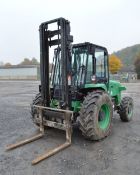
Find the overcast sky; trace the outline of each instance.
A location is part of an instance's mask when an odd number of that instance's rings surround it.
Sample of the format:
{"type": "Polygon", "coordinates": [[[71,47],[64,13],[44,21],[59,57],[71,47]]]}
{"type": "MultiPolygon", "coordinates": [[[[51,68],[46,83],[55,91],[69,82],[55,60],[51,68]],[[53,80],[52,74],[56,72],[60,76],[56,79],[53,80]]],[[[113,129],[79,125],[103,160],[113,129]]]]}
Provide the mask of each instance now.
{"type": "Polygon", "coordinates": [[[129,46],[140,43],[140,0],[0,0],[0,61],[7,62],[11,62],[12,64],[16,64],[20,62],[25,58],[29,58],[36,57],[39,61],[39,38],[38,27],[40,24],[42,22],[56,18],[61,17],[67,18],[71,23],[71,33],[74,37],[74,42],[76,43],[88,41],[93,43],[107,47],[110,53],[129,46]]]}

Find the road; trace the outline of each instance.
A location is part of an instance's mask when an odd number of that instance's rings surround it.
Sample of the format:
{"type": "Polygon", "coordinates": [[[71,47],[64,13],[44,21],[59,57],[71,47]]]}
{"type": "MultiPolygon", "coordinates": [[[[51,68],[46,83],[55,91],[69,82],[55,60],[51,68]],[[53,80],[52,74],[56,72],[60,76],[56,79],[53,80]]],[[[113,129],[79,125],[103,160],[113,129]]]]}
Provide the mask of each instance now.
{"type": "Polygon", "coordinates": [[[120,121],[118,114],[113,114],[112,131],[109,137],[99,142],[91,142],[84,139],[79,130],[74,130],[72,140],[72,146],[50,158],[34,166],[31,165],[31,161],[38,155],[49,149],[53,148],[58,145],[64,142],[65,136],[63,132],[54,129],[48,130],[44,138],[41,139],[27,145],[8,152],[5,152],[6,145],[25,138],[36,133],[37,127],[32,122],[30,112],[30,105],[34,96],[38,91],[38,86],[39,82],[31,81],[0,81],[0,152],[0,175],[139,175],[140,173],[140,83],[126,84],[127,90],[122,95],[130,95],[134,100],[135,109],[134,110],[134,116],[132,121],[128,123],[124,123],[120,121]]]}

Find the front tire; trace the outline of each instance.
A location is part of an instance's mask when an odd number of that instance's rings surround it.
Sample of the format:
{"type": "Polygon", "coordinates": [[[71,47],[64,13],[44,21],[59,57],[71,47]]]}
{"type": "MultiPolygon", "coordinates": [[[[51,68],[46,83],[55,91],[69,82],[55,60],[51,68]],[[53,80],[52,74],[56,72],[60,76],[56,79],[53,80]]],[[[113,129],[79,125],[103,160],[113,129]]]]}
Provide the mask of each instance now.
{"type": "Polygon", "coordinates": [[[118,112],[120,116],[120,119],[124,122],[128,122],[132,120],[133,114],[133,105],[134,107],[133,103],[133,99],[130,97],[123,97],[121,102],[120,107],[118,112]]]}
{"type": "Polygon", "coordinates": [[[111,100],[109,96],[106,92],[102,91],[96,91],[89,93],[85,98],[85,99],[83,102],[80,112],[79,122],[80,124],[80,130],[81,130],[83,135],[86,139],[93,140],[99,140],[104,138],[109,135],[111,128],[111,122],[113,114],[113,106],[111,100]]]}

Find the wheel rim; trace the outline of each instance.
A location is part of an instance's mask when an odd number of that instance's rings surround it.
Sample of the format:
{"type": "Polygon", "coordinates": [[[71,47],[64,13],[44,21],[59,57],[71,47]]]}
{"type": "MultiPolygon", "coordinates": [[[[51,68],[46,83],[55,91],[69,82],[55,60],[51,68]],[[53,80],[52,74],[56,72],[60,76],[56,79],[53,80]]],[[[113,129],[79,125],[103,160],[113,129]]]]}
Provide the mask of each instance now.
{"type": "Polygon", "coordinates": [[[110,121],[110,113],[109,106],[107,104],[103,104],[101,107],[100,112],[99,110],[98,122],[99,126],[102,130],[106,130],[108,128],[110,121]]]}
{"type": "Polygon", "coordinates": [[[133,105],[131,104],[129,104],[128,109],[128,117],[131,118],[133,113],[133,105]]]}

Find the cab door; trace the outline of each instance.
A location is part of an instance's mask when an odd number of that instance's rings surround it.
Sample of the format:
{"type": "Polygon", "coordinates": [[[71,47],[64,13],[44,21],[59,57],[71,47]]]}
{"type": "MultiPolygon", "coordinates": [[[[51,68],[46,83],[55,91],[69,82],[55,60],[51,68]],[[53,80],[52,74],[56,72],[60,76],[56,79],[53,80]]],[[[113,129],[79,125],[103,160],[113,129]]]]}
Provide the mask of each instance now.
{"type": "Polygon", "coordinates": [[[109,76],[108,61],[108,55],[107,51],[103,48],[97,47],[95,47],[95,52],[96,68],[96,77],[97,83],[104,83],[108,85],[109,80],[109,76]]]}

